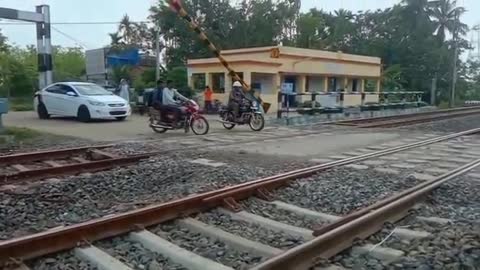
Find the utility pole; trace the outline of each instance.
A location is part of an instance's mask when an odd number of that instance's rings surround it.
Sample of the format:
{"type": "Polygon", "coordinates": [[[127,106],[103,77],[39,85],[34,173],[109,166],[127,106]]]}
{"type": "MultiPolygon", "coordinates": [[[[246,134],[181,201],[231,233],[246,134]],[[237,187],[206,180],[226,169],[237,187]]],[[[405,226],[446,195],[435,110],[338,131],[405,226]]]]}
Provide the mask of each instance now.
{"type": "Polygon", "coordinates": [[[156,70],[155,77],[157,82],[160,78],[160,40],[160,27],[156,25],[155,42],[156,50],[155,54],[156,58],[156,70]]]}
{"type": "Polygon", "coordinates": [[[453,72],[452,85],[450,101],[450,107],[454,107],[455,105],[455,94],[457,78],[457,67],[458,49],[458,45],[457,41],[458,31],[457,26],[458,28],[458,13],[459,12],[455,11],[455,23],[453,36],[454,46],[454,53],[453,72]]]}

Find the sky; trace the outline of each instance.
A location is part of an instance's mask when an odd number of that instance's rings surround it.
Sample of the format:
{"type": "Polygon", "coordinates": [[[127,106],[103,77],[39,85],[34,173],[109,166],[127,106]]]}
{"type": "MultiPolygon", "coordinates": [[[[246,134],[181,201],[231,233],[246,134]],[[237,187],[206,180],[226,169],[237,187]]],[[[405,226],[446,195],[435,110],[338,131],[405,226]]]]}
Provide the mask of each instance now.
{"type": "MultiPolygon", "coordinates": [[[[18,9],[28,11],[34,11],[36,5],[45,4],[51,5],[51,22],[118,22],[124,14],[128,14],[132,21],[145,21],[149,14],[149,8],[157,1],[153,0],[0,0],[0,7],[18,9]]],[[[108,34],[116,31],[116,25],[54,25],[52,31],[52,41],[53,45],[72,46],[80,46],[86,49],[94,49],[109,44],[110,40],[108,34]]],[[[383,8],[391,6],[401,0],[302,0],[302,10],[306,11],[314,7],[328,11],[332,11],[342,8],[354,11],[383,8]]],[[[0,29],[10,42],[22,46],[36,43],[34,25],[0,25],[0,29]]],[[[470,26],[479,24],[480,0],[458,0],[459,5],[466,7],[468,11],[462,20],[470,26]]]]}

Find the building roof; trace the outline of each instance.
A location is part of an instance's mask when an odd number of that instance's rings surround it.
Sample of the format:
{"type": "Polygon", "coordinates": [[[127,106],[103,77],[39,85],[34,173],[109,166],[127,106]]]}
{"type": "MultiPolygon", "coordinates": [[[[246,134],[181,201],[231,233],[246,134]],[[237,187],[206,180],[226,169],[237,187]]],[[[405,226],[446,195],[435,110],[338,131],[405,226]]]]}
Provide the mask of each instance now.
{"type": "MultiPolygon", "coordinates": [[[[238,61],[241,59],[245,61],[255,61],[259,59],[254,55],[259,53],[277,51],[279,58],[294,58],[303,59],[307,58],[313,60],[324,60],[348,62],[370,64],[377,65],[381,65],[381,59],[378,57],[365,56],[361,55],[348,54],[341,52],[335,52],[319,50],[299,48],[284,46],[270,46],[266,47],[260,47],[225,50],[221,51],[221,54],[227,58],[227,61],[232,62],[238,61]]],[[[205,58],[203,59],[196,59],[188,60],[188,65],[191,65],[219,63],[218,58],[205,58]]],[[[278,60],[275,58],[270,58],[269,61],[261,61],[270,64],[277,64],[278,60]]]]}

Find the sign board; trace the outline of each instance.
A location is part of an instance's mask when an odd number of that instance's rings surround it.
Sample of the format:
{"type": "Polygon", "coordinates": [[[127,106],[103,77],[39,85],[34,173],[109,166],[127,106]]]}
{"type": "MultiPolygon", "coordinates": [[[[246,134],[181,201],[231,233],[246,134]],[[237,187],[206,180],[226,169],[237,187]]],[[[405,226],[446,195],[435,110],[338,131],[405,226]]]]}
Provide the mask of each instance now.
{"type": "Polygon", "coordinates": [[[9,106],[8,99],[6,98],[0,98],[0,114],[5,114],[7,113],[9,109],[9,108],[8,104],[9,106]]]}
{"type": "Polygon", "coordinates": [[[85,54],[86,58],[86,74],[87,76],[94,75],[104,74],[108,71],[106,69],[105,56],[105,52],[104,48],[100,48],[102,49],[87,50],[85,54]]]}
{"type": "Polygon", "coordinates": [[[289,94],[289,95],[293,94],[293,84],[291,83],[283,83],[281,87],[281,90],[283,94],[289,94]]]}

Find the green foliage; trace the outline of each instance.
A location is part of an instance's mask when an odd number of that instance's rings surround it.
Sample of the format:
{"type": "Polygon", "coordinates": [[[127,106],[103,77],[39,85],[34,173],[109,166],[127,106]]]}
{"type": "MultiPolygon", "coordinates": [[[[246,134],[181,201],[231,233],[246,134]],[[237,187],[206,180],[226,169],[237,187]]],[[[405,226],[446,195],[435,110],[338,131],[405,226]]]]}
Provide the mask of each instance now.
{"type": "MultiPolygon", "coordinates": [[[[437,79],[438,99],[443,100],[448,99],[452,83],[452,73],[454,42],[450,38],[456,33],[461,34],[456,41],[460,55],[471,46],[462,36],[468,28],[461,21],[465,8],[457,6],[456,0],[404,0],[399,4],[383,10],[353,12],[341,9],[330,13],[315,8],[303,13],[299,13],[299,1],[283,0],[278,1],[266,0],[251,1],[247,0],[239,1],[234,5],[225,0],[202,1],[198,0],[183,0],[183,6],[195,19],[205,31],[213,43],[220,49],[228,49],[281,44],[300,47],[335,51],[380,57],[384,66],[381,85],[387,90],[399,90],[422,91],[429,95],[433,77],[437,79]]],[[[165,41],[167,68],[184,66],[186,59],[209,57],[213,56],[206,46],[199,41],[196,33],[168,7],[166,0],[159,0],[157,5],[151,8],[151,18],[160,27],[162,36],[165,41]]],[[[465,79],[470,69],[459,75],[457,94],[459,99],[466,98],[475,94],[474,81],[465,79]]],[[[369,87],[376,87],[370,83],[369,87]]]]}
{"type": "Polygon", "coordinates": [[[56,46],[54,49],[53,57],[54,65],[54,81],[77,81],[82,80],[82,76],[86,74],[85,57],[83,51],[79,48],[64,48],[56,46]]]}
{"type": "MultiPolygon", "coordinates": [[[[34,92],[38,90],[37,54],[35,46],[32,45],[25,48],[11,47],[4,51],[0,51],[0,96],[23,97],[31,98],[34,92]]],[[[85,72],[85,61],[83,52],[78,48],[70,48],[54,47],[53,51],[54,71],[53,75],[54,81],[81,80],[85,72]]],[[[31,105],[19,105],[18,109],[27,109],[31,105]]]]}
{"type": "Polygon", "coordinates": [[[179,92],[183,95],[189,98],[193,97],[194,93],[195,93],[194,90],[189,87],[187,83],[187,69],[184,67],[176,67],[169,70],[166,75],[168,80],[172,80],[174,88],[178,89],[179,92]]]}
{"type": "Polygon", "coordinates": [[[13,97],[9,99],[9,109],[12,111],[32,111],[34,110],[33,105],[33,96],[27,96],[25,97],[13,97]]]}
{"type": "Polygon", "coordinates": [[[132,68],[129,66],[119,66],[112,69],[112,78],[114,82],[118,85],[120,83],[121,79],[125,79],[130,82],[132,81],[132,68]]]}
{"type": "Polygon", "coordinates": [[[43,134],[39,132],[31,129],[26,128],[12,127],[8,127],[6,130],[6,135],[12,136],[17,143],[24,141],[28,141],[39,137],[43,134]]]}

